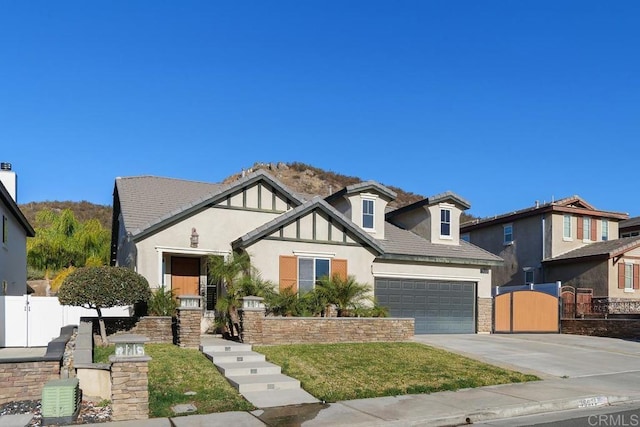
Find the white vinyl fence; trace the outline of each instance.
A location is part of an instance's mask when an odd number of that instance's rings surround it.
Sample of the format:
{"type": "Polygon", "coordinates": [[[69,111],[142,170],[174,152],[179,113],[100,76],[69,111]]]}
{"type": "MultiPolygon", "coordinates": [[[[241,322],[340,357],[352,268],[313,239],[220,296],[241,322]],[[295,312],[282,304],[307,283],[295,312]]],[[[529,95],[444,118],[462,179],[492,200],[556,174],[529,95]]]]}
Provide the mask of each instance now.
{"type": "MultiPolygon", "coordinates": [[[[78,325],[81,317],[97,317],[97,310],[71,306],[62,306],[56,297],[32,296],[25,295],[21,296],[0,296],[0,347],[44,347],[54,338],[59,336],[61,327],[68,325],[78,325]]],[[[101,310],[104,317],[129,317],[132,313],[131,306],[117,307],[101,310]]]]}

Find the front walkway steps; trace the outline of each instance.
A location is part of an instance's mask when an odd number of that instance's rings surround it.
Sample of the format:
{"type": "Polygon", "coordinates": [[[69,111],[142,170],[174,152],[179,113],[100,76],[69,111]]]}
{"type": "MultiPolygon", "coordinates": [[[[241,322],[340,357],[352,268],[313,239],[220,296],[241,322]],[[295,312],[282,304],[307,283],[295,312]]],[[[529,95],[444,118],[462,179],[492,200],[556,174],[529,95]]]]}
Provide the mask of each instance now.
{"type": "Polygon", "coordinates": [[[252,350],[252,345],[235,342],[204,334],[201,338],[200,351],[207,356],[227,379],[248,401],[258,408],[263,408],[312,403],[318,403],[319,401],[301,388],[298,380],[282,374],[280,367],[265,360],[265,356],[252,350]]]}

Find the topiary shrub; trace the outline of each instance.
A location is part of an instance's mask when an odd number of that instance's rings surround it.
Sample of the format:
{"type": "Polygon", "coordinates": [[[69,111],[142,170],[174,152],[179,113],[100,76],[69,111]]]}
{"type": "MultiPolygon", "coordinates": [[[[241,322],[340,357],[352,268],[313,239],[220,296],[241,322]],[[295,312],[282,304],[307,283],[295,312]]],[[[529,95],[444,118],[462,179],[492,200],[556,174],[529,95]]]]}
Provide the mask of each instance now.
{"type": "Polygon", "coordinates": [[[147,280],[141,275],[128,268],[123,267],[96,266],[78,268],[66,277],[58,291],[58,298],[61,304],[85,307],[97,311],[103,345],[107,344],[106,330],[101,310],[105,308],[132,305],[138,302],[147,302],[152,295],[147,280]]]}

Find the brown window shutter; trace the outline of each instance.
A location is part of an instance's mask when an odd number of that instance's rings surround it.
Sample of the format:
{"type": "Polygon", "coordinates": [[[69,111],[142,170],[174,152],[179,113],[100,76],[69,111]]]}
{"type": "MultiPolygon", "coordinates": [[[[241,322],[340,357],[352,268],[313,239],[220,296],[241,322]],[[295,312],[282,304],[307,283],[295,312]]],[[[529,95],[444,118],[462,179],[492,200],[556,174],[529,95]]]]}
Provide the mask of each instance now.
{"type": "Polygon", "coordinates": [[[346,280],[347,278],[347,260],[345,259],[332,259],[331,262],[331,267],[332,275],[337,274],[338,274],[341,279],[346,280]]]}
{"type": "Polygon", "coordinates": [[[584,222],[583,221],[583,217],[577,217],[577,239],[581,240],[582,238],[583,240],[583,226],[584,222]]]}
{"type": "Polygon", "coordinates": [[[625,264],[622,262],[619,263],[618,272],[618,288],[620,289],[624,289],[625,285],[625,264]]]}
{"type": "Polygon", "coordinates": [[[297,256],[280,256],[279,267],[279,289],[282,290],[286,288],[290,288],[297,293],[298,272],[297,271],[297,256]]]}
{"type": "Polygon", "coordinates": [[[594,218],[592,218],[591,221],[590,240],[592,241],[596,241],[598,240],[597,235],[597,220],[594,218]]]}
{"type": "Polygon", "coordinates": [[[640,289],[640,265],[634,263],[633,268],[633,289],[640,289]]]}

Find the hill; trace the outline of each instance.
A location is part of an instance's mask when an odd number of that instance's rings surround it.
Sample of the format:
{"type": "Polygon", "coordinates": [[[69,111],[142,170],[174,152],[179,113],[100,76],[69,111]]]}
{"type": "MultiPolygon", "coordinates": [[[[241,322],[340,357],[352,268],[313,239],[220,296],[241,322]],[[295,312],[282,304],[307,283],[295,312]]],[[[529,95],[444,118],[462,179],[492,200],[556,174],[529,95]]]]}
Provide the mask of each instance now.
{"type": "MultiPolygon", "coordinates": [[[[360,177],[349,176],[325,170],[299,162],[287,163],[268,163],[256,162],[250,167],[230,176],[223,180],[223,183],[230,183],[240,178],[245,174],[263,168],[295,192],[310,195],[326,196],[345,187],[362,181],[360,177]]],[[[84,201],[77,202],[69,201],[47,201],[43,202],[32,202],[20,205],[20,208],[30,223],[35,225],[35,217],[39,211],[47,209],[59,210],[70,209],[81,223],[92,218],[98,219],[105,229],[111,229],[112,213],[112,207],[108,205],[99,205],[84,201]]],[[[396,200],[389,204],[393,207],[401,207],[423,199],[422,195],[404,191],[400,188],[382,183],[398,194],[396,200]]],[[[474,218],[463,213],[462,222],[474,218]]]]}
{"type": "MultiPolygon", "coordinates": [[[[230,183],[240,178],[243,173],[249,173],[259,169],[263,169],[273,175],[284,184],[296,192],[311,195],[327,196],[349,185],[362,182],[362,178],[348,176],[333,172],[324,170],[313,166],[298,162],[290,163],[263,163],[257,162],[251,167],[237,174],[232,175],[223,181],[223,183],[230,183]]],[[[413,193],[404,191],[401,188],[381,183],[397,193],[397,198],[390,205],[396,207],[404,206],[425,198],[423,196],[413,193]]]]}
{"type": "Polygon", "coordinates": [[[76,202],[72,201],[46,201],[42,202],[32,202],[24,204],[20,204],[19,207],[31,225],[35,225],[35,219],[38,212],[45,210],[61,211],[69,208],[74,214],[75,218],[80,222],[84,222],[89,219],[97,219],[103,227],[109,230],[111,229],[112,215],[112,207],[108,205],[100,205],[85,201],[76,202]]]}

